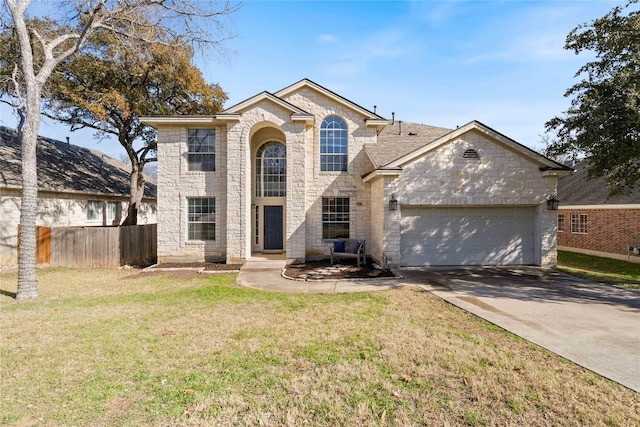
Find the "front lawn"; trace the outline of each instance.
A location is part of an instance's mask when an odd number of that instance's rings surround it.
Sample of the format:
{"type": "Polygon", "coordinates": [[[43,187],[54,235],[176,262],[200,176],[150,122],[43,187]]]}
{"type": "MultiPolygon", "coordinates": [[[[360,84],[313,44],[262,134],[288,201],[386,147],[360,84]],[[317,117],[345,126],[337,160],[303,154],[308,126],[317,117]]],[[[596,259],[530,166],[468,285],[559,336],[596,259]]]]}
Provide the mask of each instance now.
{"type": "Polygon", "coordinates": [[[417,288],[371,293],[330,294],[291,294],[257,291],[235,285],[235,275],[198,275],[194,273],[141,273],[136,270],[94,270],[50,269],[39,271],[40,298],[32,302],[16,302],[11,296],[15,291],[16,274],[0,274],[0,302],[2,309],[0,424],[51,426],[70,425],[113,426],[280,425],[302,426],[399,425],[640,425],[638,394],[512,335],[417,288]]]}
{"type": "Polygon", "coordinates": [[[640,289],[640,263],[635,263],[565,251],[558,251],[558,270],[575,276],[594,281],[608,283],[631,288],[640,289]]]}

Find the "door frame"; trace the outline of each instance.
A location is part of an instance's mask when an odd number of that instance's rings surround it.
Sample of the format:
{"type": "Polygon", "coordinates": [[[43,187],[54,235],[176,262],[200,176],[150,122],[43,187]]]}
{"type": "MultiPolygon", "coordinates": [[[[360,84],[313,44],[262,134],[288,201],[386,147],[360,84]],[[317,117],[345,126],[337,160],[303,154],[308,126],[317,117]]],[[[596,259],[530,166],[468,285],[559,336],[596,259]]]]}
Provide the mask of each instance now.
{"type": "Polygon", "coordinates": [[[262,206],[262,228],[261,232],[262,242],[262,246],[263,252],[269,251],[280,252],[284,251],[285,247],[285,239],[284,232],[285,216],[284,214],[285,210],[283,204],[266,204],[262,206]],[[279,210],[280,222],[280,230],[281,234],[280,239],[280,247],[267,248],[267,229],[266,225],[267,213],[268,208],[277,208],[273,211],[278,212],[279,210]]]}

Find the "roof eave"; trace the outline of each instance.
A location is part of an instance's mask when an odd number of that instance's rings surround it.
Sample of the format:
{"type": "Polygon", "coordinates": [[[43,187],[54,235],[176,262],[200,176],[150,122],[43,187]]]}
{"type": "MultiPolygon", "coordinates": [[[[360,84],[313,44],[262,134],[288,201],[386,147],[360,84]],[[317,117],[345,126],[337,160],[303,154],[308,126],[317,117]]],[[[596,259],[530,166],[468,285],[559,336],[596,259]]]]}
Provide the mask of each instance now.
{"type": "Polygon", "coordinates": [[[390,169],[386,168],[384,169],[376,169],[363,176],[362,175],[363,183],[366,183],[375,179],[382,177],[386,177],[390,176],[395,177],[399,176],[402,172],[402,168],[396,168],[390,169]]]}
{"type": "Polygon", "coordinates": [[[277,96],[268,92],[264,91],[243,101],[225,110],[220,114],[224,115],[235,114],[240,114],[255,105],[264,101],[268,101],[273,103],[288,111],[293,115],[310,115],[309,113],[277,96]]]}
{"type": "Polygon", "coordinates": [[[547,169],[541,168],[541,173],[543,177],[555,176],[559,178],[562,177],[572,175],[574,171],[570,169],[547,169]]]}
{"type": "Polygon", "coordinates": [[[216,124],[218,117],[217,116],[141,116],[140,118],[141,122],[149,126],[156,128],[160,127],[175,126],[198,125],[211,125],[216,124]]]}
{"type": "Polygon", "coordinates": [[[307,114],[295,113],[297,114],[292,114],[291,117],[292,122],[301,122],[308,126],[312,126],[315,122],[315,118],[316,117],[311,114],[307,114]]]}
{"type": "Polygon", "coordinates": [[[368,127],[373,127],[377,130],[376,131],[378,135],[388,124],[388,120],[384,119],[366,119],[364,124],[368,127]]]}

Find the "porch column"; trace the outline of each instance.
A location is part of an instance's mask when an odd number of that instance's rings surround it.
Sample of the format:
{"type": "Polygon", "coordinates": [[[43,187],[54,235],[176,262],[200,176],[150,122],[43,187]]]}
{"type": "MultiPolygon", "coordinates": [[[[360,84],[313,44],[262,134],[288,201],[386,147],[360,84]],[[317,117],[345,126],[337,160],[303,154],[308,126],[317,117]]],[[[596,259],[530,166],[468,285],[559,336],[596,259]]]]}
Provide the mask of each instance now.
{"type": "Polygon", "coordinates": [[[227,140],[227,163],[228,167],[226,172],[227,186],[227,204],[220,209],[226,209],[227,218],[226,237],[226,259],[228,263],[234,263],[243,262],[250,257],[250,224],[249,220],[251,197],[250,154],[246,126],[241,123],[230,123],[228,127],[227,140]]]}
{"type": "Polygon", "coordinates": [[[286,214],[286,237],[287,241],[286,250],[286,255],[288,262],[304,262],[306,255],[306,229],[305,218],[306,214],[305,157],[305,142],[306,132],[300,129],[304,125],[292,125],[296,131],[292,132],[286,132],[287,148],[287,190],[286,203],[287,207],[286,214]]]}

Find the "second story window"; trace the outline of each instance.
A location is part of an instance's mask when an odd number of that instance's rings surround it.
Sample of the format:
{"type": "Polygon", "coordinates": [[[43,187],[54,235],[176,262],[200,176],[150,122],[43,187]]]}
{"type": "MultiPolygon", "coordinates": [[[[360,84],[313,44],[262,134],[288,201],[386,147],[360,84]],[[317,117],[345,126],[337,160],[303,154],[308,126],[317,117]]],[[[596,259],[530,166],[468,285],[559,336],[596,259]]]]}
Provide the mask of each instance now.
{"type": "Polygon", "coordinates": [[[188,129],[188,150],[187,154],[188,166],[188,171],[215,171],[215,129],[188,129]]]}
{"type": "Polygon", "coordinates": [[[347,171],[347,126],[343,119],[336,116],[328,116],[322,123],[320,129],[320,171],[347,171]]]}

